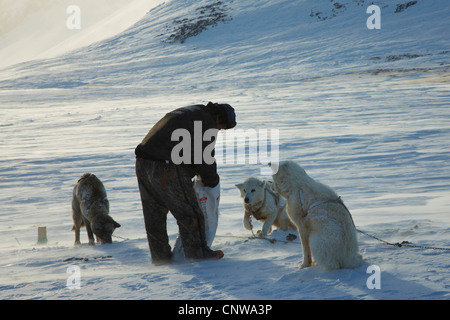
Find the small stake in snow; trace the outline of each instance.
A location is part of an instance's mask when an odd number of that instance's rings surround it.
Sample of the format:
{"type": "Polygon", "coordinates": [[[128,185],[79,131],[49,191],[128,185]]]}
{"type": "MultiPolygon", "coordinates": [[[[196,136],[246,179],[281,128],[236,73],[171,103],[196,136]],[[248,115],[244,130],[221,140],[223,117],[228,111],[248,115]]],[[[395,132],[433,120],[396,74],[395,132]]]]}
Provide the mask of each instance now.
{"type": "Polygon", "coordinates": [[[38,227],[38,244],[46,244],[48,242],[47,237],[47,231],[46,227],[38,227]]]}

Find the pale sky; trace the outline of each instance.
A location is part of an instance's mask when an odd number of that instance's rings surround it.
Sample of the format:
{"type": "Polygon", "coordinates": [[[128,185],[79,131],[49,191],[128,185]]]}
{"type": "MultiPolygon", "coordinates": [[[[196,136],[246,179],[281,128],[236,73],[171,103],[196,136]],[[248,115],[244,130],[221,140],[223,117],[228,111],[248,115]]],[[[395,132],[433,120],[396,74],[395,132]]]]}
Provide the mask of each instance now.
{"type": "Polygon", "coordinates": [[[150,9],[163,2],[163,0],[34,0],[0,0],[0,68],[16,63],[39,58],[50,58],[80,47],[108,38],[126,29],[142,18],[150,9]],[[79,17],[80,29],[69,29],[66,21],[79,17]],[[78,16],[73,16],[74,12],[67,13],[67,8],[72,5],[77,6],[80,10],[78,16]]]}

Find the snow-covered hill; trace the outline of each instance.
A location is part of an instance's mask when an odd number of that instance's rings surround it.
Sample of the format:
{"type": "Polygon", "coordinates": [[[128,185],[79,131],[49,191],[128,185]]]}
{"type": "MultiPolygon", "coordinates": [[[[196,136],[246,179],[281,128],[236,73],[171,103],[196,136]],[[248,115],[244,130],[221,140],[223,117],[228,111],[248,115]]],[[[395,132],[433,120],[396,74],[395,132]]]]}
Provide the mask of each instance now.
{"type": "MultiPolygon", "coordinates": [[[[236,108],[240,130],[279,130],[280,159],[297,160],[311,176],[335,188],[349,206],[357,227],[390,242],[408,241],[416,245],[450,248],[450,158],[449,93],[450,39],[448,35],[450,8],[446,0],[389,1],[342,0],[338,1],[286,0],[209,1],[171,0],[158,5],[130,28],[109,38],[50,59],[37,59],[0,69],[0,199],[2,206],[0,213],[0,297],[4,299],[384,299],[450,299],[449,251],[442,250],[388,246],[359,233],[360,250],[366,263],[358,269],[326,272],[317,267],[297,270],[301,255],[301,244],[244,239],[251,235],[242,227],[243,209],[236,185],[250,175],[266,179],[271,177],[260,175],[261,164],[222,163],[219,167],[222,188],[219,227],[213,247],[222,249],[226,256],[219,261],[156,267],[151,265],[134,168],[134,149],[154,123],[167,112],[180,106],[211,101],[228,102],[236,108]],[[83,247],[74,247],[70,213],[71,190],[78,178],[85,172],[95,173],[104,183],[110,200],[111,214],[123,227],[116,230],[115,244],[90,247],[82,233],[83,247]],[[381,8],[381,29],[368,30],[366,22],[371,15],[365,11],[372,2],[381,8]],[[81,289],[72,291],[66,287],[70,265],[80,267],[81,289]],[[367,267],[376,264],[381,270],[381,289],[369,289],[367,267]],[[38,226],[47,226],[48,245],[36,245],[38,226]]],[[[178,227],[170,216],[168,229],[173,244],[178,227]]],[[[277,231],[272,237],[282,241],[287,235],[277,231]]]]}

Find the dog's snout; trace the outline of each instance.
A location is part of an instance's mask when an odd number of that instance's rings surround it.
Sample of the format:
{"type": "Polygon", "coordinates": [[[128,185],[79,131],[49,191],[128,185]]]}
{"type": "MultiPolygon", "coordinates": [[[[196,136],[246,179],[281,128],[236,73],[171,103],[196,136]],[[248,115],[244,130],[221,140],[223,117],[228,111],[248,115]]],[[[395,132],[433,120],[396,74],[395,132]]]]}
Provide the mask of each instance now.
{"type": "Polygon", "coordinates": [[[244,200],[245,203],[249,203],[249,198],[247,197],[245,197],[244,200]]]}
{"type": "Polygon", "coordinates": [[[101,240],[101,244],[112,244],[112,237],[110,236],[103,236],[99,239],[101,240]]]}

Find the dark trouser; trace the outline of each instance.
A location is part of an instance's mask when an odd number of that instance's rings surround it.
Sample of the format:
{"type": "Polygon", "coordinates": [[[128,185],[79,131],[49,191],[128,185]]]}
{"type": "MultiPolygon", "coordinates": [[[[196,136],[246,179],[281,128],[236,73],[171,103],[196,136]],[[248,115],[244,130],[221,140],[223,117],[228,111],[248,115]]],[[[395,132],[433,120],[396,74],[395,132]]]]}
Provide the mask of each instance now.
{"type": "Polygon", "coordinates": [[[205,226],[204,217],[198,202],[191,178],[185,168],[171,164],[167,164],[161,161],[156,161],[136,158],[136,174],[139,186],[143,210],[145,226],[153,264],[162,264],[170,262],[172,254],[167,232],[167,214],[169,210],[177,221],[186,259],[191,260],[200,259],[210,255],[212,251],[207,247],[205,237],[205,226]]]}

